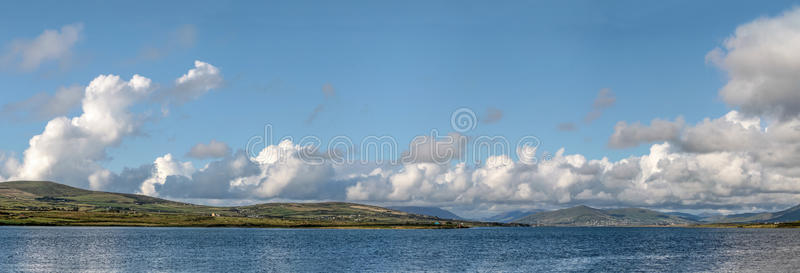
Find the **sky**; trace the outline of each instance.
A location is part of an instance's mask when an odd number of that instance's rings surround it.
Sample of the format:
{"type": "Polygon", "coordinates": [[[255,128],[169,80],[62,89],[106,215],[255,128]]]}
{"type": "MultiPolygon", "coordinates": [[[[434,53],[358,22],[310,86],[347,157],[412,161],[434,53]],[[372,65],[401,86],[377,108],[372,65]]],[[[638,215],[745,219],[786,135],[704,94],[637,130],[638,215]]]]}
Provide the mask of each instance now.
{"type": "Polygon", "coordinates": [[[636,206],[667,210],[736,212],[780,209],[800,203],[800,118],[800,10],[793,1],[671,1],[663,3],[635,1],[413,1],[169,2],[143,1],[132,7],[129,3],[105,1],[15,3],[0,12],[0,181],[28,179],[51,180],[83,188],[135,193],[205,204],[233,205],[273,201],[345,201],[384,205],[426,205],[444,207],[468,215],[487,215],[515,209],[558,208],[582,204],[603,207],[636,206]],[[507,144],[488,148],[487,139],[507,144]]]}

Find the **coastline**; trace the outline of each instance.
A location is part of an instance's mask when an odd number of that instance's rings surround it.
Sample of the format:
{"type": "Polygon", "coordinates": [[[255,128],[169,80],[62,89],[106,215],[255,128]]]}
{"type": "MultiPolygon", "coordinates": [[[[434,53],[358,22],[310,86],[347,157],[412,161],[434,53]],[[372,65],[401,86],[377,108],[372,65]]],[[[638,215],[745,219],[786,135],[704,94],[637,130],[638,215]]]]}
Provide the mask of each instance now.
{"type": "Polygon", "coordinates": [[[480,227],[524,226],[517,224],[511,224],[459,221],[443,219],[439,221],[410,221],[406,222],[396,221],[363,222],[347,221],[323,221],[307,219],[289,219],[278,217],[263,217],[257,218],[167,213],[135,213],[50,211],[18,211],[0,210],[0,226],[103,226],[134,227],[230,227],[253,228],[285,228],[344,229],[451,229],[480,227]]]}

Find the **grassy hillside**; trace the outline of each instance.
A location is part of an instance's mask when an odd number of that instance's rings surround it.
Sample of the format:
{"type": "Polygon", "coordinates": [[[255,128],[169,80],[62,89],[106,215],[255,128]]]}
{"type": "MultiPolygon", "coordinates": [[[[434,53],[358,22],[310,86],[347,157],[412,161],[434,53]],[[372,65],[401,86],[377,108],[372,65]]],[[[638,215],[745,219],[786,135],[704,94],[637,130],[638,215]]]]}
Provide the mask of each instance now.
{"type": "Polygon", "coordinates": [[[474,222],[454,222],[444,221],[434,217],[407,213],[374,206],[350,203],[333,202],[323,203],[272,203],[234,207],[216,207],[177,202],[141,195],[113,193],[84,190],[52,182],[37,181],[0,182],[0,225],[108,225],[131,226],[241,226],[264,227],[352,227],[375,228],[450,228],[460,226],[484,226],[493,224],[474,222]]]}
{"type": "Polygon", "coordinates": [[[513,221],[515,223],[549,226],[660,226],[683,225],[693,224],[693,221],[651,210],[636,208],[610,209],[598,209],[585,206],[576,206],[576,207],[546,212],[535,213],[518,219],[513,221]]]}

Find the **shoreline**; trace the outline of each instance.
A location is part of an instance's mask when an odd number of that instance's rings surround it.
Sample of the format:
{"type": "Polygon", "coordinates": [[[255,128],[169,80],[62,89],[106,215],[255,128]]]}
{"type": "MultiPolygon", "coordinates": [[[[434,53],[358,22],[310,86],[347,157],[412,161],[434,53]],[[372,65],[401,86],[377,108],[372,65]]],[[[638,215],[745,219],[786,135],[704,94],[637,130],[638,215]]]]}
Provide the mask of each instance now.
{"type": "Polygon", "coordinates": [[[310,218],[257,217],[213,216],[194,214],[168,213],[142,213],[86,212],[46,211],[18,211],[0,210],[0,226],[96,226],[119,227],[193,227],[198,228],[211,227],[256,228],[318,229],[452,229],[476,227],[509,226],[521,226],[516,224],[486,223],[482,222],[460,221],[443,219],[426,221],[420,220],[399,221],[395,220],[355,221],[327,221],[310,218]]]}

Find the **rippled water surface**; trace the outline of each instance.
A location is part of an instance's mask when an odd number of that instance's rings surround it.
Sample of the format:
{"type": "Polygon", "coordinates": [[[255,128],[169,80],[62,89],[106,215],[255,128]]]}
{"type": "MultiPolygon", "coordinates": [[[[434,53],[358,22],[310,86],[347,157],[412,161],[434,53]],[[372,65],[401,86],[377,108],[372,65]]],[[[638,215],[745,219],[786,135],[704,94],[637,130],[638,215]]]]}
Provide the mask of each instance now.
{"type": "Polygon", "coordinates": [[[0,227],[0,272],[328,272],[351,271],[373,272],[422,271],[486,271],[497,272],[578,271],[731,271],[791,272],[800,269],[800,229],[701,229],[679,228],[500,228],[441,230],[313,230],[213,228],[134,228],[112,227],[0,227]]]}

